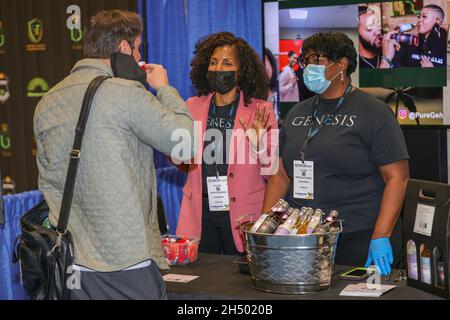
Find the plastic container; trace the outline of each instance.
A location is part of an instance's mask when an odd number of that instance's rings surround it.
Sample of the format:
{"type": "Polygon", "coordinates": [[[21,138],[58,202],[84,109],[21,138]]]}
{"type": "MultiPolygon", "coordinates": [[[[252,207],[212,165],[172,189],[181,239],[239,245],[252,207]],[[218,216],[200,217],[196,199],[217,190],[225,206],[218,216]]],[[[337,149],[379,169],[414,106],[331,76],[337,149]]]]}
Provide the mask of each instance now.
{"type": "Polygon", "coordinates": [[[186,266],[198,260],[198,250],[200,239],[196,238],[177,236],[170,235],[162,237],[162,244],[164,253],[170,266],[186,266]],[[178,242],[167,241],[167,239],[174,239],[178,242]]]}

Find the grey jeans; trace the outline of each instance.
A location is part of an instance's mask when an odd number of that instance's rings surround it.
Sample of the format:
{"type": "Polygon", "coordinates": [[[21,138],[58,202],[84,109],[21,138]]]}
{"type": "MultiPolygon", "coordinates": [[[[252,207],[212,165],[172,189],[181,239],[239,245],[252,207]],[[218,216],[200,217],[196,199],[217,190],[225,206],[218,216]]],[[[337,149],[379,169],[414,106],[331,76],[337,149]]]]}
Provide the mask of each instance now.
{"type": "Polygon", "coordinates": [[[157,267],[156,263],[152,262],[149,267],[131,270],[106,273],[80,271],[80,282],[81,288],[72,290],[71,289],[70,300],[167,300],[166,286],[157,267]]]}

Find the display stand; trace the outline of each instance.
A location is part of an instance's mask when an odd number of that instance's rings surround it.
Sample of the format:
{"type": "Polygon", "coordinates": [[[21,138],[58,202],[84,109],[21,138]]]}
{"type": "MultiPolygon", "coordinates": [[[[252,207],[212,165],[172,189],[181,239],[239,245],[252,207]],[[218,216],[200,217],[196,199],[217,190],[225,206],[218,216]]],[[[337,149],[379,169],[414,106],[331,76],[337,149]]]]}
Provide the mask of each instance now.
{"type": "Polygon", "coordinates": [[[408,284],[409,286],[449,299],[450,295],[449,270],[450,232],[449,228],[450,218],[449,212],[450,204],[450,185],[440,183],[416,180],[409,180],[408,185],[404,209],[404,241],[407,254],[408,284]]]}

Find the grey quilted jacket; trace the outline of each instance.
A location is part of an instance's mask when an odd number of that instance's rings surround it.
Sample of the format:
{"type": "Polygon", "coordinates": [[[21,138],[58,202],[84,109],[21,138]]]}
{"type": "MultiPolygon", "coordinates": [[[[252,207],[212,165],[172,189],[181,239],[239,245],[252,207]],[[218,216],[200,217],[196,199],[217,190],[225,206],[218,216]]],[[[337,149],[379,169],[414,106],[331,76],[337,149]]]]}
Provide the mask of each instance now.
{"type": "MultiPolygon", "coordinates": [[[[174,129],[188,130],[193,138],[194,123],[185,103],[174,88],[167,86],[158,89],[156,98],[138,82],[115,78],[106,80],[96,94],[85,132],[68,228],[74,239],[76,264],[102,272],[117,271],[150,259],[156,262],[161,269],[167,269],[167,264],[162,250],[156,210],[156,178],[153,157],[154,148],[169,156],[177,141],[170,141],[174,129]]],[[[50,223],[56,227],[69,160],[69,153],[72,146],[83,97],[89,83],[99,75],[113,76],[112,68],[96,58],[78,61],[71,74],[47,93],[38,104],[34,118],[34,131],[38,148],[37,161],[39,172],[39,186],[50,208],[50,223]]],[[[179,160],[189,160],[196,154],[192,142],[186,140],[189,152],[179,160]]]]}

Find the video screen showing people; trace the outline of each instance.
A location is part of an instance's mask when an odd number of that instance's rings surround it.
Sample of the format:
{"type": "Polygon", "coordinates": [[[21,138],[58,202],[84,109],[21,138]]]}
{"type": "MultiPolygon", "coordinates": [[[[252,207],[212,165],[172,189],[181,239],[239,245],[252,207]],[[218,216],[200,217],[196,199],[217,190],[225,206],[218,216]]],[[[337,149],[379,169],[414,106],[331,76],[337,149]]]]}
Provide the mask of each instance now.
{"type": "MultiPolygon", "coordinates": [[[[307,89],[303,81],[303,69],[300,62],[302,55],[302,48],[303,40],[316,33],[321,32],[340,31],[346,33],[356,44],[358,40],[358,22],[356,18],[358,15],[358,5],[353,5],[284,9],[280,9],[277,2],[265,3],[265,43],[266,49],[270,50],[275,58],[278,66],[277,68],[279,73],[278,80],[279,102],[297,102],[302,101],[314,95],[314,94],[307,89]]],[[[358,83],[358,71],[353,79],[358,83]]]]}
{"type": "Polygon", "coordinates": [[[340,31],[346,34],[354,43],[359,55],[358,68],[352,76],[352,84],[371,93],[389,105],[401,125],[441,125],[450,124],[450,91],[447,87],[447,49],[449,45],[448,32],[450,11],[449,0],[418,0],[378,2],[356,2],[352,4],[327,6],[323,0],[319,6],[314,6],[314,1],[290,1],[264,2],[264,41],[266,50],[270,51],[276,66],[272,68],[278,70],[278,87],[271,90],[278,93],[279,108],[282,118],[294,104],[309,98],[315,94],[307,90],[303,81],[302,56],[302,46],[305,39],[318,32],[340,31]]]}
{"type": "Polygon", "coordinates": [[[360,69],[385,69],[410,67],[417,68],[447,67],[447,44],[448,40],[447,5],[447,0],[430,1],[414,0],[401,1],[361,4],[359,8],[359,39],[360,69]]]}

